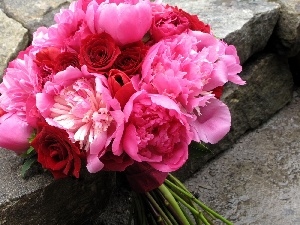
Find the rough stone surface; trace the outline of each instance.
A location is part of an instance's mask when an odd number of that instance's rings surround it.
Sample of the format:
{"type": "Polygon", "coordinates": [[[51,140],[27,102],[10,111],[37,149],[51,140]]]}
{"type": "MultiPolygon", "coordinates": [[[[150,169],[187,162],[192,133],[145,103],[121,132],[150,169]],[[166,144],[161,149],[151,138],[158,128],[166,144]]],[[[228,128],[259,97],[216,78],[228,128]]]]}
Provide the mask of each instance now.
{"type": "Polygon", "coordinates": [[[176,5],[190,13],[198,15],[200,19],[210,24],[213,32],[218,38],[222,38],[228,43],[236,46],[241,62],[244,63],[251,55],[264,49],[272,33],[279,16],[280,5],[279,4],[262,0],[245,0],[241,1],[231,0],[210,0],[202,1],[192,0],[188,1],[182,0],[166,0],[172,5],[176,5]]]}
{"type": "Polygon", "coordinates": [[[239,142],[230,149],[208,164],[197,174],[186,182],[187,187],[201,196],[199,198],[228,218],[236,225],[247,225],[268,224],[277,225],[286,224],[293,225],[300,224],[300,181],[299,177],[300,167],[300,144],[299,140],[300,132],[300,99],[298,94],[292,102],[269,121],[258,129],[241,138],[239,142]]]}
{"type": "Polygon", "coordinates": [[[51,26],[54,22],[53,18],[55,13],[59,11],[60,8],[68,6],[72,0],[25,0],[27,1],[21,0],[2,0],[2,3],[0,5],[9,16],[19,22],[25,27],[29,29],[31,34],[40,26],[51,26]]]}
{"type": "Polygon", "coordinates": [[[291,57],[297,55],[300,51],[300,4],[299,0],[272,0],[281,4],[280,17],[273,36],[271,40],[272,44],[277,50],[280,54],[285,55],[291,57]]]}
{"type": "Polygon", "coordinates": [[[0,22],[1,20],[0,27],[1,32],[0,35],[0,81],[2,80],[2,76],[5,69],[9,61],[13,59],[17,54],[18,52],[27,46],[28,42],[28,31],[21,24],[6,16],[0,8],[0,22]]]}
{"type": "Polygon", "coordinates": [[[70,178],[53,181],[52,176],[44,173],[36,174],[27,179],[23,179],[20,175],[21,168],[20,168],[22,160],[11,151],[0,149],[0,173],[1,177],[0,190],[0,224],[5,225],[34,224],[84,224],[91,220],[95,214],[99,213],[106,205],[109,199],[111,191],[115,184],[115,177],[113,173],[106,172],[94,174],[83,173],[80,179],[74,179],[70,178]]]}

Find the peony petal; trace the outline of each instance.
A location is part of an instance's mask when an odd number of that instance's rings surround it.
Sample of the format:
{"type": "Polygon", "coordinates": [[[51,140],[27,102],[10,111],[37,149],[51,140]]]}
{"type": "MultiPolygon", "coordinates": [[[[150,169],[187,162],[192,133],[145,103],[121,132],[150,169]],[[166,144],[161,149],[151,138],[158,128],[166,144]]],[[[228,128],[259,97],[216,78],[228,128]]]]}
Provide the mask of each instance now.
{"type": "Polygon", "coordinates": [[[19,154],[24,152],[25,151],[29,148],[29,143],[28,139],[31,135],[33,131],[33,128],[31,127],[24,121],[15,114],[8,113],[0,117],[0,146],[8,149],[14,151],[19,154]]]}
{"type": "Polygon", "coordinates": [[[138,149],[137,136],[136,129],[133,124],[129,124],[126,128],[123,137],[123,144],[124,150],[130,157],[136,161],[140,162],[142,161],[139,156],[138,153],[138,149]]]}
{"type": "Polygon", "coordinates": [[[231,117],[230,112],[228,108],[224,103],[217,99],[211,99],[209,104],[203,107],[200,107],[200,114],[194,122],[191,122],[191,126],[194,133],[194,141],[202,141],[208,143],[214,144],[221,140],[225,135],[229,132],[231,123],[231,117]]]}
{"type": "Polygon", "coordinates": [[[104,164],[102,163],[97,155],[95,155],[91,154],[93,155],[88,155],[87,158],[87,168],[90,173],[95,173],[101,170],[104,166],[104,164]]]}

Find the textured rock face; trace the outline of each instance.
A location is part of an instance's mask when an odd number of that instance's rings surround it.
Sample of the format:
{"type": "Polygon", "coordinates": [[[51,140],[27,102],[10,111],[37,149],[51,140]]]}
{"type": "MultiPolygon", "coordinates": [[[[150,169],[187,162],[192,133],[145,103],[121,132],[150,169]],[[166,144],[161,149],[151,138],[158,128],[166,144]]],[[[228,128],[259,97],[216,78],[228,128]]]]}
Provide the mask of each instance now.
{"type": "Polygon", "coordinates": [[[28,43],[28,31],[21,24],[14,20],[6,16],[6,15],[0,8],[0,22],[1,20],[0,27],[1,32],[0,37],[0,82],[2,79],[2,75],[9,61],[13,59],[18,53],[18,52],[26,47],[28,43]]]}
{"type": "Polygon", "coordinates": [[[39,26],[49,26],[53,24],[53,17],[55,13],[59,11],[59,9],[63,7],[67,7],[72,0],[29,0],[25,1],[21,0],[3,0],[1,6],[6,12],[9,16],[13,18],[17,21],[21,23],[25,27],[29,29],[31,33],[35,31],[39,26]]]}
{"type": "Polygon", "coordinates": [[[278,2],[281,6],[280,17],[273,36],[272,39],[272,44],[280,54],[285,55],[291,57],[297,55],[300,51],[300,4],[299,0],[273,0],[274,2],[278,2]]]}
{"type": "Polygon", "coordinates": [[[299,186],[300,158],[300,144],[299,140],[300,132],[299,128],[300,124],[300,99],[298,94],[289,105],[277,114],[269,121],[257,130],[252,132],[240,139],[238,143],[214,160],[193,177],[186,182],[188,188],[199,194],[201,200],[205,202],[229,219],[236,225],[249,225],[266,224],[270,225],[293,224],[300,224],[300,210],[299,206],[300,198],[299,186]]]}
{"type": "Polygon", "coordinates": [[[111,191],[115,184],[115,178],[114,173],[103,172],[95,174],[83,173],[80,179],[74,179],[70,178],[53,181],[53,177],[43,173],[37,174],[25,180],[20,175],[21,158],[13,153],[4,149],[0,149],[0,172],[1,176],[0,195],[0,224],[6,225],[31,224],[83,224],[88,221],[90,221],[97,212],[101,212],[108,202],[111,191]]]}
{"type": "Polygon", "coordinates": [[[228,43],[236,46],[241,62],[244,63],[251,55],[264,49],[272,33],[279,16],[280,5],[276,3],[264,1],[265,0],[249,1],[221,0],[198,1],[196,0],[187,1],[167,0],[171,5],[176,5],[189,13],[198,15],[200,19],[211,25],[213,33],[219,38],[223,39],[228,43]]]}

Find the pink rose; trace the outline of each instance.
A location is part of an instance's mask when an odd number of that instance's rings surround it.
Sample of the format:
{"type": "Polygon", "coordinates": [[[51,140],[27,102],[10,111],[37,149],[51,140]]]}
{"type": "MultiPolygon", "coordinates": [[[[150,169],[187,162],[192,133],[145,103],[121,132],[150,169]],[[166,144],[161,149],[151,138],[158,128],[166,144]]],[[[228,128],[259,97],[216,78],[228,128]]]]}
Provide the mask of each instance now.
{"type": "Polygon", "coordinates": [[[28,140],[31,135],[33,131],[33,128],[28,125],[27,122],[22,119],[17,115],[12,113],[6,113],[0,117],[0,146],[4,148],[6,148],[20,154],[26,151],[29,147],[29,140],[28,140]]]}
{"type": "Polygon", "coordinates": [[[151,24],[152,17],[151,8],[149,1],[139,0],[135,1],[113,1],[107,2],[100,4],[99,8],[95,8],[93,9],[100,13],[98,17],[97,13],[93,14],[99,19],[94,19],[95,26],[95,30],[103,30],[107,33],[110,34],[117,43],[123,45],[135,42],[140,41],[150,28],[151,24]]]}
{"type": "Polygon", "coordinates": [[[146,162],[154,168],[163,172],[170,172],[179,169],[186,161],[188,157],[188,145],[191,140],[191,134],[189,131],[189,125],[186,120],[186,116],[181,112],[177,104],[169,98],[165,96],[153,94],[149,94],[144,91],[139,91],[133,95],[125,106],[124,110],[125,120],[125,127],[122,142],[124,151],[134,160],[138,162],[146,162]]]}

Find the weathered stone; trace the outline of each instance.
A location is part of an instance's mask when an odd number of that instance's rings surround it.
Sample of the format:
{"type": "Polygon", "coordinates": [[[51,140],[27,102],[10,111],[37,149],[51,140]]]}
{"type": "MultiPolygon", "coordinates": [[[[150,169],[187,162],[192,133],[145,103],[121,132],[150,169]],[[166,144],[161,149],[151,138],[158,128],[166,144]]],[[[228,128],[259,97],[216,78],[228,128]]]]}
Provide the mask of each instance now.
{"type": "Polygon", "coordinates": [[[25,0],[27,1],[21,0],[13,0],[15,1],[7,0],[3,0],[2,7],[6,13],[12,18],[23,24],[23,26],[30,30],[31,35],[39,26],[48,26],[53,25],[54,21],[53,17],[55,13],[59,11],[60,8],[68,6],[72,0],[25,0]]]}
{"type": "Polygon", "coordinates": [[[281,4],[280,17],[273,36],[271,40],[272,46],[274,46],[280,54],[285,55],[291,57],[297,55],[300,51],[300,4],[299,0],[272,0],[281,4]]]}
{"type": "Polygon", "coordinates": [[[69,178],[53,181],[53,177],[45,173],[37,174],[27,179],[23,179],[20,175],[22,158],[7,150],[0,149],[0,174],[1,178],[0,193],[0,224],[4,225],[35,224],[83,224],[91,219],[97,214],[101,212],[108,202],[112,188],[114,187],[115,181],[114,173],[103,172],[94,174],[83,173],[80,179],[75,179],[69,178]]]}
{"type": "Polygon", "coordinates": [[[300,144],[299,140],[300,132],[300,97],[298,94],[291,103],[260,128],[248,134],[239,140],[239,142],[216,159],[207,164],[200,172],[186,182],[187,187],[192,191],[199,194],[201,200],[230,220],[236,225],[255,225],[259,224],[263,225],[300,224],[300,210],[299,206],[300,198],[299,176],[300,168],[300,144]]]}
{"type": "Polygon", "coordinates": [[[200,19],[211,25],[213,33],[219,38],[224,39],[227,43],[235,45],[237,49],[242,63],[244,63],[251,55],[264,49],[272,33],[279,16],[280,4],[269,2],[262,0],[251,1],[221,0],[208,0],[204,1],[192,0],[188,1],[182,0],[166,0],[172,5],[176,5],[190,13],[198,15],[200,19]]]}
{"type": "MultiPolygon", "coordinates": [[[[231,112],[232,118],[232,123],[231,130],[224,139],[217,144],[209,147],[215,155],[220,152],[231,147],[238,139],[249,130],[256,128],[268,119],[284,106],[292,99],[293,85],[293,79],[289,67],[287,59],[273,54],[263,54],[253,61],[245,64],[241,76],[247,83],[245,86],[240,86],[229,84],[226,88],[222,99],[228,106],[231,112]]],[[[195,171],[199,170],[206,161],[214,156],[211,154],[202,155],[201,152],[191,151],[190,153],[188,162],[175,174],[182,179],[186,179],[188,175],[192,175],[195,171]]]]}
{"type": "Polygon", "coordinates": [[[1,20],[0,27],[1,32],[0,35],[0,80],[2,80],[2,76],[4,71],[7,66],[8,62],[14,58],[18,53],[18,52],[26,47],[28,43],[28,31],[21,24],[6,16],[0,8],[0,22],[1,20]]]}

